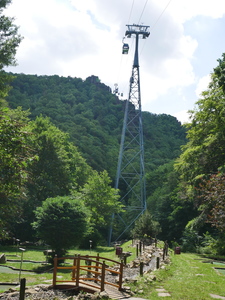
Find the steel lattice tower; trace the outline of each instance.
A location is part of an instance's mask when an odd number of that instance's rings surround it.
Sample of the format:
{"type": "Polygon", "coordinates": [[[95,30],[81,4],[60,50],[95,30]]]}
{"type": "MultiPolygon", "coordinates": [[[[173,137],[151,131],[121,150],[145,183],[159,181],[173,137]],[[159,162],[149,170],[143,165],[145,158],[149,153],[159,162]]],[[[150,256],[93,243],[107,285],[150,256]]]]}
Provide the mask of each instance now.
{"type": "Polygon", "coordinates": [[[144,159],[143,131],[140,86],[139,61],[138,49],[139,37],[145,38],[149,36],[148,30],[149,26],[137,25],[126,25],[128,28],[125,34],[128,38],[135,36],[135,51],[131,79],[130,77],[129,96],[128,100],[126,103],[120,148],[115,186],[116,189],[120,189],[123,193],[120,200],[124,206],[125,212],[118,215],[113,215],[112,220],[109,237],[109,244],[112,240],[112,228],[117,226],[117,232],[120,232],[115,240],[120,239],[123,235],[146,209],[146,189],[145,182],[144,159]]]}

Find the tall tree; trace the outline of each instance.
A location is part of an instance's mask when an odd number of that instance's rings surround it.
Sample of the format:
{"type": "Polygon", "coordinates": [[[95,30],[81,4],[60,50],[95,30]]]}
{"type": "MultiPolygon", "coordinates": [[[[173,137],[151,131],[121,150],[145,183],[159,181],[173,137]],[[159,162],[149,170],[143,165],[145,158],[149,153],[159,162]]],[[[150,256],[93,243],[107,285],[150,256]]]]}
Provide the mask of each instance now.
{"type": "Polygon", "coordinates": [[[187,144],[181,148],[183,151],[178,161],[176,166],[180,173],[183,179],[188,181],[193,184],[197,180],[199,176],[206,175],[217,172],[218,168],[224,165],[225,161],[225,108],[224,103],[225,99],[225,95],[222,89],[218,84],[218,77],[213,73],[211,82],[208,89],[202,93],[202,97],[196,104],[196,109],[191,112],[191,123],[187,125],[188,129],[187,136],[189,140],[187,144]]]}
{"type": "MultiPolygon", "coordinates": [[[[201,97],[196,103],[196,108],[191,112],[191,122],[187,125],[188,131],[187,136],[189,140],[187,144],[182,147],[182,152],[176,164],[176,168],[181,175],[180,194],[188,201],[192,200],[194,207],[200,206],[196,200],[199,196],[205,198],[204,205],[200,205],[201,214],[191,221],[192,226],[200,230],[204,230],[205,223],[208,213],[212,217],[211,222],[215,217],[219,218],[219,214],[223,211],[223,201],[220,200],[223,198],[223,189],[224,185],[221,181],[223,177],[218,177],[214,175],[219,171],[224,172],[225,160],[225,103],[224,76],[225,54],[223,54],[221,59],[218,60],[219,64],[211,75],[211,81],[207,90],[203,92],[201,97]]],[[[220,218],[217,223],[224,222],[224,218],[220,218]]],[[[219,226],[222,227],[221,223],[219,226]]]]}
{"type": "MultiPolygon", "coordinates": [[[[93,240],[94,244],[101,242],[106,242],[109,226],[111,222],[111,218],[113,213],[118,213],[122,211],[122,206],[118,199],[119,199],[118,190],[111,187],[111,183],[112,183],[107,171],[100,172],[94,171],[92,175],[89,177],[87,182],[82,190],[80,194],[75,195],[75,197],[79,197],[85,204],[90,211],[91,215],[90,224],[92,231],[89,236],[91,240],[93,240]]],[[[87,247],[87,244],[82,245],[87,247]]]]}
{"type": "Polygon", "coordinates": [[[0,3],[0,98],[4,98],[9,90],[9,83],[13,77],[3,71],[3,68],[7,66],[12,66],[16,64],[15,54],[20,43],[22,39],[21,35],[18,32],[18,27],[13,23],[15,18],[11,18],[4,15],[3,14],[4,9],[13,1],[10,0],[1,0],[0,3]]]}
{"type": "Polygon", "coordinates": [[[69,136],[52,124],[48,118],[39,117],[35,120],[30,122],[28,128],[31,133],[30,146],[37,158],[29,166],[28,170],[30,177],[26,184],[28,200],[23,208],[23,219],[18,222],[14,229],[15,234],[21,239],[30,239],[34,232],[32,230],[31,223],[34,219],[34,210],[38,207],[48,198],[53,198],[59,196],[65,196],[70,195],[71,191],[74,190],[79,191],[84,185],[92,171],[74,145],[69,140],[69,136]]]}
{"type": "Polygon", "coordinates": [[[25,184],[29,177],[28,166],[29,164],[35,157],[30,146],[30,133],[27,128],[28,121],[27,112],[21,111],[20,109],[16,110],[11,110],[7,108],[0,108],[0,204],[1,208],[0,213],[0,235],[7,235],[9,228],[9,224],[12,219],[17,219],[17,218],[21,211],[21,200],[25,194],[25,184]]]}
{"type": "Polygon", "coordinates": [[[35,152],[38,156],[38,160],[33,163],[30,169],[33,179],[28,185],[30,197],[37,204],[34,206],[39,206],[44,200],[50,197],[62,196],[69,195],[71,190],[79,190],[85,183],[88,177],[91,172],[91,168],[86,163],[76,148],[69,140],[69,136],[52,124],[48,118],[38,117],[30,123],[30,129],[33,135],[32,144],[35,152]]]}

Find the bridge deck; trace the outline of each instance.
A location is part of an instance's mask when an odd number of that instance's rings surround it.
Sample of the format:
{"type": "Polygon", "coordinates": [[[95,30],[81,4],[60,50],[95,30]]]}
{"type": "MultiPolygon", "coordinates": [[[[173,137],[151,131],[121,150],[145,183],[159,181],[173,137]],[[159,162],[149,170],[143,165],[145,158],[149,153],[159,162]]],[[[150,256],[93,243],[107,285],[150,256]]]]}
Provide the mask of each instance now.
{"type": "MultiPolygon", "coordinates": [[[[55,289],[70,290],[75,290],[79,291],[81,290],[90,293],[98,293],[100,292],[99,287],[100,286],[92,282],[91,285],[92,285],[91,287],[86,284],[86,282],[80,282],[78,287],[74,284],[61,284],[54,287],[55,289]],[[96,288],[94,288],[94,285],[96,285],[96,288]]],[[[109,296],[109,298],[114,299],[118,299],[129,298],[130,296],[127,292],[123,291],[124,290],[120,291],[115,287],[106,285],[104,290],[109,296]]]]}

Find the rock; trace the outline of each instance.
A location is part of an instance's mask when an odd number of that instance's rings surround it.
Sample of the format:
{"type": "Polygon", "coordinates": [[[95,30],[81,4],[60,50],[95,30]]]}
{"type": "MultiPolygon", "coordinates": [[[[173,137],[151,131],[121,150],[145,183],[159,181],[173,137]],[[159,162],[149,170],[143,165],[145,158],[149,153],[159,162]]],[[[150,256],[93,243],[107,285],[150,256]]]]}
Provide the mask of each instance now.
{"type": "Polygon", "coordinates": [[[102,300],[103,299],[109,299],[109,296],[107,292],[105,291],[101,291],[103,292],[99,292],[101,293],[99,294],[102,300]]]}
{"type": "Polygon", "coordinates": [[[3,254],[0,254],[0,264],[5,264],[7,261],[6,256],[3,252],[3,254]]]}
{"type": "Polygon", "coordinates": [[[153,281],[157,281],[155,280],[157,279],[155,275],[149,275],[148,278],[153,281]]]}

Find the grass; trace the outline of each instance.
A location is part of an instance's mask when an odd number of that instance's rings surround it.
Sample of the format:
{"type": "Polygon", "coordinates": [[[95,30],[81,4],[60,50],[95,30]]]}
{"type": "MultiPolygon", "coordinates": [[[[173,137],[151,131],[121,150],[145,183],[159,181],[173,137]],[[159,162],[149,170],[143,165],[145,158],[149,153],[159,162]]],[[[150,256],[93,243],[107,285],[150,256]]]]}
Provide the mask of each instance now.
{"type": "Polygon", "coordinates": [[[163,287],[172,296],[168,299],[187,300],[202,300],[213,299],[209,294],[214,294],[225,297],[225,275],[224,275],[213,268],[217,265],[212,265],[209,261],[204,263],[207,260],[195,254],[183,253],[179,255],[172,255],[171,257],[172,263],[164,269],[156,270],[154,273],[157,279],[150,283],[146,280],[148,275],[141,277],[136,284],[131,288],[141,291],[135,296],[153,300],[161,298],[155,288],[163,287]]]}
{"type": "MultiPolygon", "coordinates": [[[[53,277],[53,269],[51,265],[46,263],[46,258],[42,251],[47,250],[39,247],[33,248],[29,246],[23,254],[23,258],[22,269],[29,270],[33,273],[26,272],[21,274],[21,278],[26,277],[26,285],[47,284],[51,285],[53,277]],[[26,260],[30,260],[40,262],[38,263],[30,262],[26,262],[26,260]]],[[[95,256],[98,252],[100,256],[114,260],[119,261],[119,259],[115,252],[115,249],[112,247],[99,247],[93,250],[87,249],[89,250],[72,249],[68,251],[68,255],[72,255],[79,254],[83,256],[87,255],[91,255],[95,256]]],[[[20,269],[21,259],[21,251],[15,246],[0,246],[0,253],[5,253],[7,258],[7,263],[3,266],[10,266],[15,268],[20,269]],[[17,262],[13,262],[8,260],[18,260],[17,262]]],[[[15,273],[4,273],[0,271],[0,282],[9,283],[18,283],[19,279],[19,271],[15,271],[15,273]]],[[[130,242],[126,242],[128,243],[123,244],[123,251],[127,252],[129,251],[133,253],[132,256],[128,257],[127,262],[133,260],[136,254],[136,249],[130,246],[130,242]]],[[[56,274],[64,279],[71,277],[71,270],[61,270],[56,274]]],[[[0,293],[4,291],[0,284],[0,293]]]]}
{"type": "MultiPolygon", "coordinates": [[[[212,299],[209,294],[214,294],[225,297],[225,275],[214,269],[217,265],[212,264],[208,261],[203,263],[207,259],[195,254],[183,253],[175,256],[172,252],[171,257],[171,264],[166,266],[166,268],[154,271],[154,272],[139,278],[136,284],[131,284],[131,289],[136,292],[135,297],[139,297],[152,300],[160,298],[156,289],[162,287],[172,296],[167,299],[182,300],[203,300],[212,299]],[[156,280],[148,280],[153,273],[156,277],[156,280]]],[[[30,273],[22,274],[21,278],[25,277],[27,286],[39,284],[51,284],[53,276],[52,266],[48,264],[34,263],[27,263],[23,262],[22,268],[34,271],[38,269],[44,271],[43,273],[30,273]]],[[[82,255],[95,255],[100,254],[100,256],[119,261],[115,253],[115,249],[111,247],[99,247],[96,249],[90,250],[70,249],[69,255],[79,254],[82,255]]],[[[32,260],[41,262],[45,262],[46,258],[43,253],[44,249],[40,248],[33,249],[28,246],[23,255],[24,260],[32,260]]],[[[21,253],[14,247],[0,247],[0,253],[5,253],[8,259],[21,259],[21,253]]],[[[11,283],[18,282],[19,271],[15,274],[7,273],[0,273],[0,282],[11,283]]],[[[124,252],[132,251],[132,255],[126,259],[130,262],[136,258],[136,248],[130,246],[130,241],[122,245],[124,252]]],[[[70,271],[64,270],[58,271],[58,276],[65,278],[70,276],[70,271]]],[[[20,268],[20,262],[9,262],[5,265],[20,268]]],[[[0,285],[0,292],[4,291],[0,285]]]]}

